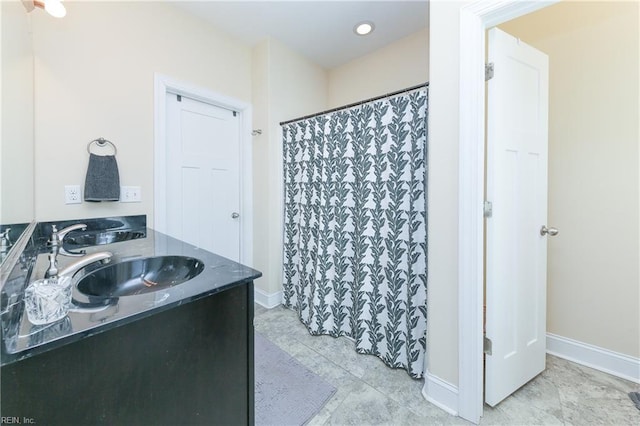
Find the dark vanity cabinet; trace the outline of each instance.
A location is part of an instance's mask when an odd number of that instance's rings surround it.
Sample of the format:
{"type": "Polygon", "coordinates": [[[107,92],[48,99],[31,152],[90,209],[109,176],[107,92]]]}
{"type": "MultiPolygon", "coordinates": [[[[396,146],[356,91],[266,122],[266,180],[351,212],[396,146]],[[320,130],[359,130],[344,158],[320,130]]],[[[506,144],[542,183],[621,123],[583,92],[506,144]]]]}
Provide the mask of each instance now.
{"type": "Polygon", "coordinates": [[[25,423],[48,425],[240,425],[254,423],[253,330],[253,283],[250,279],[223,287],[215,292],[158,309],[141,313],[136,318],[87,331],[81,339],[66,344],[61,342],[48,350],[3,366],[1,370],[1,416],[25,423]]]}

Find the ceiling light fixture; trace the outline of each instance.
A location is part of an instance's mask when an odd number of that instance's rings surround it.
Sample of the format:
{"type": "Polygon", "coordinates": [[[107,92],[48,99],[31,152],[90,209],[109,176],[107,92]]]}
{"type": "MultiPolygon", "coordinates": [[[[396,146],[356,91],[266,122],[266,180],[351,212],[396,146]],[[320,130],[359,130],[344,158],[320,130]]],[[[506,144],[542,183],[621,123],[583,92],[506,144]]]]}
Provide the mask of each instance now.
{"type": "Polygon", "coordinates": [[[369,21],[364,21],[355,25],[353,29],[354,33],[361,36],[367,35],[371,33],[375,28],[375,26],[373,22],[369,21]]]}
{"type": "Polygon", "coordinates": [[[43,9],[52,16],[58,18],[63,18],[66,14],[66,7],[62,4],[62,0],[42,0],[44,1],[37,0],[33,0],[33,6],[43,9]]]}

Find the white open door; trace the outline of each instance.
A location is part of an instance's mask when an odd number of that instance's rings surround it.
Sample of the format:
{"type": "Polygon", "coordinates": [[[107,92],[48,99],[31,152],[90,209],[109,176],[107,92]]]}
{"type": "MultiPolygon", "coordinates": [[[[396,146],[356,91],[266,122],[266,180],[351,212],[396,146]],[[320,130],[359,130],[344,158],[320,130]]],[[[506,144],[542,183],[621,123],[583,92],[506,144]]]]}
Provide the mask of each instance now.
{"type": "Polygon", "coordinates": [[[540,233],[547,219],[548,56],[497,28],[489,30],[489,63],[494,63],[494,77],[488,81],[487,132],[487,198],[492,204],[492,215],[486,219],[486,336],[491,342],[491,354],[486,354],[485,385],[485,402],[493,407],[545,369],[546,336],[546,274],[547,236],[540,233]]]}
{"type": "Polygon", "coordinates": [[[239,176],[240,158],[240,127],[238,114],[233,111],[167,92],[166,97],[166,132],[167,142],[166,165],[167,199],[166,212],[166,233],[170,235],[235,261],[240,261],[240,180],[239,176]]]}

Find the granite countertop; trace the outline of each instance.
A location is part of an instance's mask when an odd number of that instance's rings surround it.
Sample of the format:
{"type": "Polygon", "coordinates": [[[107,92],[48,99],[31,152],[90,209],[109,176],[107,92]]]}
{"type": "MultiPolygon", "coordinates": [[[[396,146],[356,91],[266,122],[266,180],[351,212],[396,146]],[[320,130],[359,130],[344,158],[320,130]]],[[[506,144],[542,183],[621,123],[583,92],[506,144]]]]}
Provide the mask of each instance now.
{"type": "MultiPolygon", "coordinates": [[[[74,285],[73,296],[76,309],[72,309],[66,317],[55,323],[38,326],[32,325],[27,318],[23,302],[19,300],[10,305],[2,316],[3,320],[1,356],[1,365],[6,365],[35,355],[129,323],[154,314],[213,294],[238,285],[246,285],[263,274],[253,269],[148,228],[145,237],[133,240],[95,246],[85,248],[87,253],[108,251],[114,254],[111,264],[140,258],[171,255],[192,257],[201,261],[206,266],[201,273],[189,281],[153,292],[129,296],[115,297],[102,304],[93,302],[74,287],[78,277],[74,277],[74,285]]],[[[47,266],[47,253],[40,253],[31,272],[31,281],[42,277],[47,266]]],[[[60,255],[58,261],[60,268],[78,259],[60,255]]]]}

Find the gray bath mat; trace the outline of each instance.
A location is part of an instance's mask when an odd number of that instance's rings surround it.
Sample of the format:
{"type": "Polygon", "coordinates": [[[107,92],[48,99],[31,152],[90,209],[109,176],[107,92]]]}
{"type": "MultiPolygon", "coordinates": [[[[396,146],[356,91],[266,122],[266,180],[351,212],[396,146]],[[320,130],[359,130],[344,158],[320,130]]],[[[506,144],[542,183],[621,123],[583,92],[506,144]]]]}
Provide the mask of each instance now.
{"type": "Polygon", "coordinates": [[[630,398],[637,408],[640,410],[640,392],[629,392],[629,394],[628,394],[630,398]]]}
{"type": "Polygon", "coordinates": [[[293,425],[303,425],[319,412],[336,390],[335,388],[258,333],[255,333],[255,425],[264,425],[284,426],[293,425]]]}

